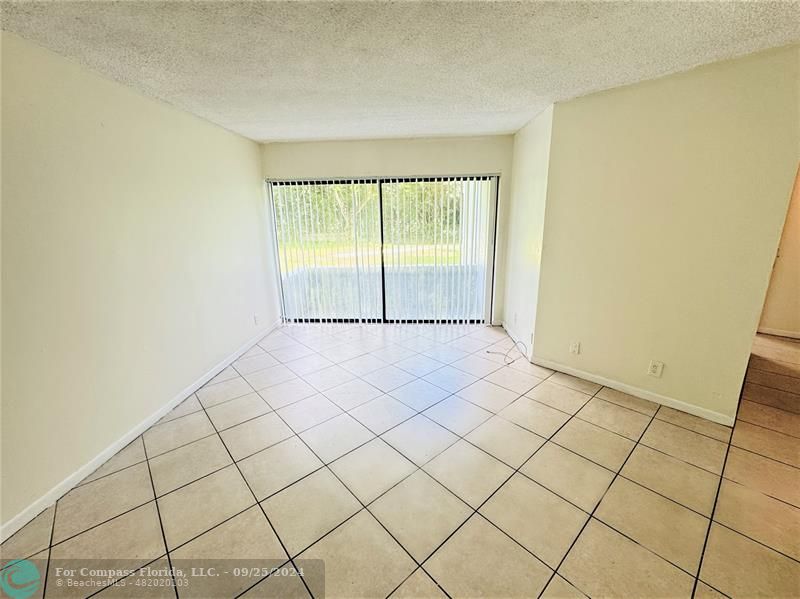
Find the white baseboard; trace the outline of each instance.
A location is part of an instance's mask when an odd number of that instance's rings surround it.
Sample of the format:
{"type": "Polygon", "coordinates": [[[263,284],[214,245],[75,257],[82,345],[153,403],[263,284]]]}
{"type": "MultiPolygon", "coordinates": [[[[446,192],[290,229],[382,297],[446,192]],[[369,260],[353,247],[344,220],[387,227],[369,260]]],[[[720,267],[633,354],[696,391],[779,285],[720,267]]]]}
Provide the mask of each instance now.
{"type": "Polygon", "coordinates": [[[139,423],[119,439],[110,445],[91,460],[67,477],[30,505],[0,527],[0,538],[3,542],[73,488],[85,478],[149,428],[190,395],[196,391],[228,366],[265,336],[282,324],[280,319],[270,326],[266,327],[188,386],[177,394],[162,407],[139,423]]]}
{"type": "Polygon", "coordinates": [[[785,337],[795,339],[800,339],[800,332],[786,330],[767,328],[759,328],[758,331],[760,333],[777,336],[785,337]]]}
{"type": "Polygon", "coordinates": [[[733,426],[735,417],[709,410],[689,403],[613,380],[548,360],[535,357],[530,361],[537,365],[555,370],[606,386],[639,398],[647,400],[727,426],[733,426]]]}

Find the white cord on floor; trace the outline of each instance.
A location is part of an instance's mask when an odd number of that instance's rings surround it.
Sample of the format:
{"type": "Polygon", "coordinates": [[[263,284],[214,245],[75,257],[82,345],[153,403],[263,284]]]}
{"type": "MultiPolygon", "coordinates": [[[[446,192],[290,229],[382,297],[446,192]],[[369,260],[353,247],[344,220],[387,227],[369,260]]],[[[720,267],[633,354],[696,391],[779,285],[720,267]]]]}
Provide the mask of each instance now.
{"type": "Polygon", "coordinates": [[[497,351],[486,350],[486,353],[489,354],[504,355],[504,365],[507,366],[514,363],[518,358],[514,358],[509,361],[510,354],[512,350],[516,349],[520,346],[522,346],[522,350],[521,352],[523,356],[527,355],[527,347],[524,342],[519,341],[515,341],[514,345],[508,349],[505,353],[497,351]]]}

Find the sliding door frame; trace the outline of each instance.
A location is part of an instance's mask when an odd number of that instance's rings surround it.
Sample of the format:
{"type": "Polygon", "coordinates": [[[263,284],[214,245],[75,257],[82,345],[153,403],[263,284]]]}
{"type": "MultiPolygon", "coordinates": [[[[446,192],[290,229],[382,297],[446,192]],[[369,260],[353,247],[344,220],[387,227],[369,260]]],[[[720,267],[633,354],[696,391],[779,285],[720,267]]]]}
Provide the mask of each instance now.
{"type": "MultiPolygon", "coordinates": [[[[424,182],[436,182],[469,179],[483,179],[491,181],[490,196],[490,208],[488,216],[488,234],[486,255],[487,275],[484,292],[484,308],[483,323],[476,320],[468,320],[465,324],[484,324],[491,327],[493,318],[496,281],[497,240],[498,232],[500,173],[479,173],[480,174],[397,176],[336,177],[328,178],[265,178],[264,183],[268,218],[271,222],[265,223],[273,239],[274,263],[278,285],[282,322],[295,321],[286,317],[284,292],[281,273],[276,210],[272,189],[274,184],[287,185],[319,184],[376,183],[378,188],[378,202],[380,225],[380,240],[382,316],[378,323],[390,324],[402,322],[412,324],[443,324],[447,321],[427,319],[405,320],[387,319],[386,302],[385,249],[383,201],[383,183],[424,182]]],[[[320,323],[358,323],[366,321],[360,318],[305,318],[301,322],[320,323]]],[[[366,319],[368,323],[376,322],[376,319],[366,319]]]]}

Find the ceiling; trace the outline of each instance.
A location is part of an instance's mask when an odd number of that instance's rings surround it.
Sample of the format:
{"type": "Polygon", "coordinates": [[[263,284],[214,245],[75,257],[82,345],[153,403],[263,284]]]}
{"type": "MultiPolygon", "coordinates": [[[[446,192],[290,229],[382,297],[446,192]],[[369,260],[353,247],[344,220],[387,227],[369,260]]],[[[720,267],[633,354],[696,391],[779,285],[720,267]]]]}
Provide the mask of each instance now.
{"type": "Polygon", "coordinates": [[[513,132],[552,102],[684,70],[694,66],[800,40],[800,2],[377,2],[206,2],[110,1],[2,2],[2,28],[77,61],[109,77],[257,141],[346,139],[493,134],[513,132]]]}

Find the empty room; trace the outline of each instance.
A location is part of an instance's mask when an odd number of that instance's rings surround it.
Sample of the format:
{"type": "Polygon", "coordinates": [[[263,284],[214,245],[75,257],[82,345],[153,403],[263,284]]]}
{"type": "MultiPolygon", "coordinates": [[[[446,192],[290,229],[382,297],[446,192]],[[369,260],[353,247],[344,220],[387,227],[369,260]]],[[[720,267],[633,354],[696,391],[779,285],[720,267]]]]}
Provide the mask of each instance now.
{"type": "Polygon", "coordinates": [[[2,221],[0,499],[0,597],[331,598],[800,598],[800,1],[220,1],[1,0],[0,4],[2,221]]]}

